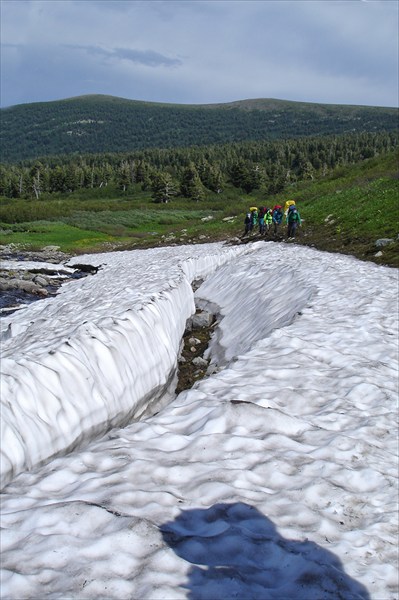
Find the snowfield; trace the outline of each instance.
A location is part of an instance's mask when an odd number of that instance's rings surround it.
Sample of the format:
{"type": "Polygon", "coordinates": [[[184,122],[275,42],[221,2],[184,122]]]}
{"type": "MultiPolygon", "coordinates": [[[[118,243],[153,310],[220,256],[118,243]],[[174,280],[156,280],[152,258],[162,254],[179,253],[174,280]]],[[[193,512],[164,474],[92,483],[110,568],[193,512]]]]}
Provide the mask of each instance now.
{"type": "Polygon", "coordinates": [[[2,524],[1,598],[8,598],[245,599],[348,599],[393,600],[398,598],[398,441],[397,418],[398,386],[398,271],[350,258],[293,245],[260,242],[243,246],[211,244],[85,256],[75,260],[101,267],[96,275],[64,284],[57,297],[37,302],[1,321],[2,341],[1,380],[2,524]],[[208,352],[211,375],[175,397],[176,365],[185,324],[197,305],[217,312],[218,322],[208,352]],[[191,284],[196,278],[205,280],[194,295],[191,284]]]}

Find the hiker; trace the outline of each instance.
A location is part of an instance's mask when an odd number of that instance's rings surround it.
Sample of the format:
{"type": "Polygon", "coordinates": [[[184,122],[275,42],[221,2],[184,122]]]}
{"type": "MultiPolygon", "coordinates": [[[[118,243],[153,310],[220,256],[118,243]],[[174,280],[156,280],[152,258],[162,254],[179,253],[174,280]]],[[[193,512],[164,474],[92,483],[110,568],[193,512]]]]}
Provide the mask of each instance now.
{"type": "Polygon", "coordinates": [[[288,223],[287,232],[287,238],[295,238],[296,228],[301,225],[301,220],[300,215],[295,205],[291,205],[288,210],[287,217],[287,225],[288,223]]]}
{"type": "Polygon", "coordinates": [[[265,222],[264,218],[265,214],[265,207],[261,207],[259,210],[258,216],[259,224],[259,234],[262,235],[265,233],[265,222]]]}
{"type": "Polygon", "coordinates": [[[251,228],[252,230],[254,226],[258,224],[258,211],[257,207],[251,207],[250,210],[252,221],[252,228],[251,228]]]}
{"type": "Polygon", "coordinates": [[[288,211],[290,206],[292,206],[296,204],[294,200],[289,200],[285,202],[284,209],[284,214],[287,220],[288,211]]]}
{"type": "Polygon", "coordinates": [[[282,207],[279,205],[275,205],[273,209],[272,215],[272,219],[274,228],[274,235],[276,236],[278,232],[282,222],[283,218],[283,214],[282,207]]]}
{"type": "Polygon", "coordinates": [[[271,209],[267,208],[266,207],[266,212],[264,218],[266,234],[270,231],[272,223],[272,213],[271,209]]]}
{"type": "Polygon", "coordinates": [[[244,221],[245,226],[245,230],[244,235],[247,235],[252,230],[253,224],[252,217],[250,212],[247,212],[244,221]]]}

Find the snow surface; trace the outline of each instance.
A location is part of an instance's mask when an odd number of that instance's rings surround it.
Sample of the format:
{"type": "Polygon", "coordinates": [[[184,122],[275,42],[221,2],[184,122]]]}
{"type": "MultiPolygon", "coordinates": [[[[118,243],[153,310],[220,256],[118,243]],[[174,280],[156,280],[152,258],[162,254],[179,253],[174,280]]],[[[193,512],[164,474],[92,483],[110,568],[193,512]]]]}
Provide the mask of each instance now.
{"type": "Polygon", "coordinates": [[[398,596],[397,542],[398,458],[397,411],[398,389],[398,271],[290,244],[261,243],[232,247],[219,244],[189,246],[78,257],[75,262],[102,266],[96,275],[64,284],[56,298],[41,300],[2,320],[2,416],[1,598],[117,598],[158,599],[201,598],[316,599],[357,598],[392,600],[398,596]],[[177,357],[187,318],[195,311],[195,304],[215,310],[220,318],[208,351],[213,374],[175,397],[177,357]],[[204,282],[193,297],[191,282],[200,277],[204,282]]]}

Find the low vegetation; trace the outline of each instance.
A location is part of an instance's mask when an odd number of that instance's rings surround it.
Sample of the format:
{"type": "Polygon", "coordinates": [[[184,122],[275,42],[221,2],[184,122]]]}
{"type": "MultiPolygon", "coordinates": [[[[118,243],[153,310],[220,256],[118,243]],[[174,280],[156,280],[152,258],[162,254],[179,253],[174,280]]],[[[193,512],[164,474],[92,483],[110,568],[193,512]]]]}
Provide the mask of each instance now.
{"type": "Polygon", "coordinates": [[[311,185],[304,183],[298,184],[293,192],[305,221],[296,242],[313,245],[319,249],[354,255],[361,259],[370,260],[376,263],[399,267],[399,191],[398,154],[394,153],[388,156],[370,160],[351,168],[338,168],[327,180],[315,182],[311,185]],[[390,239],[394,242],[378,248],[375,242],[380,239],[390,239]]]}
{"type": "MultiPolygon", "coordinates": [[[[253,189],[250,194],[228,183],[222,194],[208,191],[201,201],[179,197],[166,204],[155,203],[150,192],[143,190],[140,184],[133,185],[127,194],[110,185],[96,190],[80,190],[71,194],[54,194],[48,199],[39,200],[0,198],[0,222],[2,243],[27,250],[39,249],[49,245],[59,246],[62,251],[72,254],[123,249],[143,248],[164,245],[229,240],[240,242],[244,229],[244,216],[250,205],[273,205],[289,199],[296,200],[303,222],[296,241],[324,250],[346,253],[381,264],[399,267],[399,198],[398,153],[394,152],[345,167],[339,167],[325,177],[292,183],[282,193],[265,195],[261,189],[253,189]],[[375,243],[380,237],[395,240],[382,248],[376,248],[375,243]]],[[[255,233],[251,239],[258,239],[255,233]]]]}

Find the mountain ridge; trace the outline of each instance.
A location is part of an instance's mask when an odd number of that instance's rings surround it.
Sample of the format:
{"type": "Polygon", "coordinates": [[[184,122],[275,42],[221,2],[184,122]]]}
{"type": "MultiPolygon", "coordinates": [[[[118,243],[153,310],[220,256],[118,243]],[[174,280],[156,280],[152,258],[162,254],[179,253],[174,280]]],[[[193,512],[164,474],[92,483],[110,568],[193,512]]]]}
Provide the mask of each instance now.
{"type": "Polygon", "coordinates": [[[260,141],[333,134],[388,131],[398,131],[398,109],[389,107],[372,107],[361,105],[344,105],[311,103],[265,98],[239,100],[227,103],[199,104],[175,104],[126,99],[108,95],[89,94],[60,100],[23,104],[0,109],[1,128],[0,137],[2,162],[12,162],[54,155],[81,153],[127,152],[151,148],[167,148],[249,141],[260,141]]]}
{"type": "MultiPolygon", "coordinates": [[[[245,106],[254,109],[261,109],[265,103],[270,105],[275,104],[278,106],[285,105],[294,105],[334,107],[359,108],[370,108],[394,110],[399,110],[399,107],[381,105],[353,104],[346,104],[291,100],[270,97],[264,98],[245,98],[223,102],[197,103],[184,103],[141,100],[126,98],[109,94],[80,94],[80,95],[54,100],[29,102],[21,103],[0,108],[0,111],[6,111],[18,107],[36,105],[46,105],[61,102],[65,102],[88,99],[99,99],[120,101],[128,103],[149,105],[177,107],[186,107],[190,108],[194,107],[209,108],[245,106]]],[[[265,106],[266,109],[270,107],[265,106]]]]}

